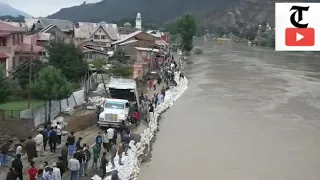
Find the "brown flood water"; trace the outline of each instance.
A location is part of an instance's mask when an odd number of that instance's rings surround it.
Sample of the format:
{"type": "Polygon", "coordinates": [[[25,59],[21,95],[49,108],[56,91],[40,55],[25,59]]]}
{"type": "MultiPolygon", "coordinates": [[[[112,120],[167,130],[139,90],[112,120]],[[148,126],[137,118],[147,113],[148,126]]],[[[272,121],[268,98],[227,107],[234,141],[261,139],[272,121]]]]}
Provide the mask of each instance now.
{"type": "Polygon", "coordinates": [[[202,43],[204,54],[193,58],[194,64],[188,66],[185,72],[189,80],[189,87],[183,96],[176,102],[174,106],[163,115],[160,125],[160,130],[152,153],[153,157],[151,161],[142,165],[139,180],[279,180],[320,180],[320,82],[318,78],[320,70],[320,58],[305,56],[297,56],[265,50],[261,50],[243,45],[228,43],[221,45],[209,42],[202,43]]]}

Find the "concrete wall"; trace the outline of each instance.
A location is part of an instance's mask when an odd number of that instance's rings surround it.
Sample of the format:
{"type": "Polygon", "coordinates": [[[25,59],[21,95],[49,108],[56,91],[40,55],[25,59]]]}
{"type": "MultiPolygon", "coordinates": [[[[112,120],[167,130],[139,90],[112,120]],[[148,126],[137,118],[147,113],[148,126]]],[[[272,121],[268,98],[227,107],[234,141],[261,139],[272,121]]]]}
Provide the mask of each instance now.
{"type": "MultiPolygon", "coordinates": [[[[51,114],[51,120],[52,120],[57,116],[64,110],[68,108],[68,107],[73,108],[76,106],[82,105],[83,104],[85,99],[85,95],[84,90],[80,90],[72,93],[72,94],[68,99],[64,99],[59,101],[52,101],[51,114]]],[[[45,120],[48,115],[49,111],[49,106],[47,102],[47,105],[43,105],[31,108],[20,112],[20,118],[33,119],[34,119],[34,126],[36,127],[46,122],[45,120]]]]}

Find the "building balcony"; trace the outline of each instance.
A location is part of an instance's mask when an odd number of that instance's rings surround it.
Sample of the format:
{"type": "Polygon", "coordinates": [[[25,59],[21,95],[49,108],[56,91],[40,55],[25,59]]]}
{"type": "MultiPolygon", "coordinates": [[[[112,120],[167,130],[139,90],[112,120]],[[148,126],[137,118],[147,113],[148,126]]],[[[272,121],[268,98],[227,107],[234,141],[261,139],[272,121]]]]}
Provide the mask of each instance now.
{"type": "Polygon", "coordinates": [[[0,53],[11,53],[11,47],[1,46],[0,47],[0,53]]]}

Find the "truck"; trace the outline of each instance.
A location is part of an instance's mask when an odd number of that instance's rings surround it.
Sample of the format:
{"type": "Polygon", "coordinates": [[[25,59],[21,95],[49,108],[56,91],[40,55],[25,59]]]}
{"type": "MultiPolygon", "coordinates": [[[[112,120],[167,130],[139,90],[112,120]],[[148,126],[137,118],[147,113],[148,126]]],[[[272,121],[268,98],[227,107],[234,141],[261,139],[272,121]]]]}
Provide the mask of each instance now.
{"type": "Polygon", "coordinates": [[[107,84],[108,92],[111,97],[106,99],[102,104],[101,110],[104,110],[100,113],[98,123],[100,127],[120,127],[124,120],[127,123],[129,115],[135,111],[140,111],[139,95],[137,89],[136,81],[134,79],[130,79],[119,77],[112,77],[109,83],[107,84]]]}

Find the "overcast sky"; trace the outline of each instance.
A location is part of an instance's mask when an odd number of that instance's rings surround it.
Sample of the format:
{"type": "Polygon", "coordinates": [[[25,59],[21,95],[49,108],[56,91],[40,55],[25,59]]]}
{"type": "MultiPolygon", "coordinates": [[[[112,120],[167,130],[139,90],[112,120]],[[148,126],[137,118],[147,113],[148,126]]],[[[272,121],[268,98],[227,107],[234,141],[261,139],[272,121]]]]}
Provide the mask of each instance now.
{"type": "MultiPolygon", "coordinates": [[[[36,17],[42,16],[42,17],[53,14],[54,13],[58,11],[62,8],[83,4],[84,0],[0,0],[0,2],[8,3],[12,6],[29,14],[36,17]]],[[[98,2],[102,0],[100,0],[86,0],[87,3],[98,2]]]]}

